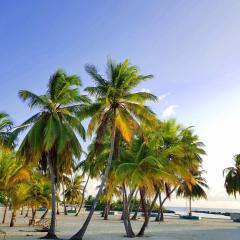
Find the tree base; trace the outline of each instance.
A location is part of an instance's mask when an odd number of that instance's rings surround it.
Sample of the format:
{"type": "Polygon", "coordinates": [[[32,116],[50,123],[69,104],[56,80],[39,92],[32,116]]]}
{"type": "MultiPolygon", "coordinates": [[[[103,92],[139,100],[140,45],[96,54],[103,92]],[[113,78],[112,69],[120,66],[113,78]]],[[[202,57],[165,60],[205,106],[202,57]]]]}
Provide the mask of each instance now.
{"type": "Polygon", "coordinates": [[[47,235],[43,236],[45,237],[40,237],[40,239],[60,239],[55,235],[57,234],[49,233],[48,231],[47,235]]]}
{"type": "Polygon", "coordinates": [[[129,235],[131,236],[125,235],[123,236],[126,238],[135,238],[137,236],[133,235],[129,235]]]}

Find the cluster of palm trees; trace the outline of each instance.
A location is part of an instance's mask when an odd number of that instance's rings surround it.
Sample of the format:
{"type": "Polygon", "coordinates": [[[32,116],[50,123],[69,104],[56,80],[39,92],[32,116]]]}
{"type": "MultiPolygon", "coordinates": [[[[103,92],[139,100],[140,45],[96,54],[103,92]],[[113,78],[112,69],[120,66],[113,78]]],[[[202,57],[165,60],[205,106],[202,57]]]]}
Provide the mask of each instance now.
{"type": "Polygon", "coordinates": [[[87,65],[86,70],[95,84],[84,89],[84,93],[80,93],[81,81],[77,75],[67,75],[63,70],[57,70],[50,78],[46,92],[40,95],[24,90],[19,91],[19,96],[36,113],[19,126],[15,128],[6,114],[1,114],[0,133],[1,154],[0,159],[0,186],[1,200],[6,207],[11,206],[12,210],[12,216],[11,225],[13,225],[16,217],[16,210],[25,205],[32,210],[32,222],[35,218],[37,208],[41,206],[51,210],[51,224],[46,238],[56,238],[55,228],[56,222],[57,204],[61,198],[64,205],[64,211],[67,215],[66,203],[79,205],[77,216],[84,205],[85,195],[89,179],[97,179],[101,182],[97,189],[97,193],[92,202],[91,208],[83,225],[80,229],[71,239],[82,239],[91,220],[98,202],[102,200],[105,204],[104,214],[106,219],[112,201],[117,198],[121,200],[123,207],[122,219],[128,237],[143,236],[153,209],[159,200],[159,213],[156,220],[163,219],[162,211],[165,202],[176,191],[177,195],[187,197],[190,201],[195,198],[207,197],[204,190],[208,187],[202,175],[202,157],[205,153],[203,144],[191,128],[184,128],[173,120],[162,121],[158,119],[153,111],[145,103],[151,101],[156,102],[159,98],[149,92],[138,92],[134,91],[141,82],[151,79],[153,75],[141,75],[137,67],[130,64],[127,59],[119,64],[108,59],[106,76],[101,75],[94,65],[87,65]],[[143,224],[138,233],[134,233],[131,223],[132,219],[131,213],[133,209],[141,210],[144,219],[143,224]],[[82,148],[79,139],[85,140],[87,134],[92,140],[85,154],[82,148]],[[26,135],[18,147],[16,139],[22,131],[26,135]],[[89,122],[86,131],[82,123],[86,118],[89,122]]]}

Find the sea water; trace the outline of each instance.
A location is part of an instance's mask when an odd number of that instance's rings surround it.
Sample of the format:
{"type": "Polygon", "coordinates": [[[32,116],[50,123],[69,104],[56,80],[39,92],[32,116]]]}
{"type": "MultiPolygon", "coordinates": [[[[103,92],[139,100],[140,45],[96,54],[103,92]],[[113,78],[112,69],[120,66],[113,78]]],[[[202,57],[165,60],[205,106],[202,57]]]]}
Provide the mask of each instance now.
{"type": "MultiPolygon", "coordinates": [[[[209,218],[226,219],[231,219],[229,218],[231,217],[227,216],[216,214],[198,213],[194,212],[195,211],[206,211],[213,212],[230,213],[240,213],[240,210],[238,209],[232,209],[214,208],[192,208],[193,213],[192,214],[192,215],[197,216],[199,216],[203,218],[209,218]]],[[[166,207],[167,210],[171,210],[175,211],[176,214],[184,215],[188,214],[188,208],[184,207],[166,207]]]]}

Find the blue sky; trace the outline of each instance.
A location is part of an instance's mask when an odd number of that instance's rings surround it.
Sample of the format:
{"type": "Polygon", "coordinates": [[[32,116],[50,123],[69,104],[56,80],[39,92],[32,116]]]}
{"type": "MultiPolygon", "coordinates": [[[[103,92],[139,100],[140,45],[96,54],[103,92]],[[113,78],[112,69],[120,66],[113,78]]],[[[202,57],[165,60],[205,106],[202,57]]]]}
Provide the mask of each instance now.
{"type": "Polygon", "coordinates": [[[109,55],[118,62],[128,57],[132,63],[138,65],[143,74],[154,74],[155,78],[139,86],[139,90],[144,89],[162,97],[162,103],[152,106],[160,118],[167,117],[174,117],[186,126],[194,125],[197,132],[205,143],[208,155],[204,160],[204,168],[208,171],[207,178],[211,187],[209,201],[217,201],[220,207],[232,199],[226,196],[223,186],[222,169],[232,164],[232,156],[240,150],[238,135],[240,131],[240,111],[238,107],[240,86],[240,34],[239,30],[240,20],[240,2],[236,0],[185,0],[168,1],[156,0],[145,1],[140,0],[70,1],[64,0],[8,1],[1,1],[0,14],[0,79],[1,83],[0,110],[9,113],[17,125],[31,115],[26,105],[18,99],[17,92],[21,89],[26,89],[39,93],[44,92],[49,76],[58,68],[63,68],[69,73],[79,74],[85,86],[90,85],[91,81],[84,71],[84,64],[89,63],[97,64],[100,71],[104,72],[104,65],[109,55]]]}

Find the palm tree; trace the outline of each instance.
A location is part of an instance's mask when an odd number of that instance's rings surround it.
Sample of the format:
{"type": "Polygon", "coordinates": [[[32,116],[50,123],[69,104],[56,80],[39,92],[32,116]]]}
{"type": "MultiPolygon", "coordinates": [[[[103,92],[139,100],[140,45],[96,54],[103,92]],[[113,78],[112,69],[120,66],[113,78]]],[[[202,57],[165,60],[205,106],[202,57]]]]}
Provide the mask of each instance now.
{"type": "Polygon", "coordinates": [[[207,195],[205,191],[205,189],[208,189],[208,186],[206,182],[206,179],[202,177],[202,173],[203,175],[204,171],[197,171],[193,173],[192,174],[192,179],[184,179],[184,180],[177,190],[176,195],[179,196],[190,199],[189,200],[189,216],[192,216],[191,201],[193,200],[202,198],[207,199],[207,195]]]}
{"type": "Polygon", "coordinates": [[[226,175],[225,181],[224,185],[226,189],[228,195],[234,195],[235,199],[238,192],[239,194],[240,192],[240,154],[238,154],[233,157],[234,163],[234,167],[231,167],[224,169],[223,174],[226,175]]]}
{"type": "Polygon", "coordinates": [[[37,210],[38,207],[44,207],[48,209],[50,204],[51,198],[51,194],[49,182],[47,182],[46,176],[42,176],[37,172],[33,170],[32,172],[32,176],[31,180],[32,181],[27,184],[27,191],[25,200],[25,204],[32,208],[32,218],[30,224],[34,224],[37,210]]]}
{"type": "Polygon", "coordinates": [[[10,227],[14,227],[14,224],[16,220],[16,211],[24,204],[26,200],[27,194],[28,189],[26,184],[21,182],[17,184],[15,184],[13,188],[11,188],[10,196],[11,202],[12,212],[10,224],[10,227]]]}
{"type": "Polygon", "coordinates": [[[96,99],[94,103],[87,107],[85,109],[81,114],[85,113],[85,117],[90,116],[91,118],[88,128],[88,135],[91,137],[94,131],[96,134],[96,148],[98,148],[102,141],[104,135],[109,134],[111,138],[110,150],[105,170],[102,176],[101,183],[91,209],[87,218],[82,227],[71,239],[82,239],[90,222],[97,203],[100,197],[111,166],[112,159],[120,136],[124,138],[127,143],[131,142],[134,131],[140,131],[139,121],[144,121],[152,125],[155,117],[152,111],[146,106],[144,104],[146,100],[156,101],[158,97],[146,92],[138,92],[132,93],[132,90],[140,83],[145,80],[152,78],[152,75],[139,75],[139,71],[137,67],[129,64],[128,59],[116,65],[113,61],[109,60],[107,64],[107,78],[105,78],[99,74],[95,66],[91,65],[86,65],[86,70],[96,84],[92,87],[88,87],[85,89],[90,95],[96,99]]]}
{"type": "Polygon", "coordinates": [[[4,113],[0,112],[0,150],[5,150],[13,147],[13,142],[11,138],[11,133],[10,131],[13,125],[12,121],[8,119],[8,115],[4,113]]]}
{"type": "Polygon", "coordinates": [[[13,208],[11,220],[10,227],[13,227],[14,225],[16,215],[16,211],[23,203],[25,198],[24,191],[24,187],[22,183],[29,180],[30,179],[30,175],[28,171],[19,160],[18,162],[15,156],[16,154],[12,152],[7,151],[6,153],[5,151],[0,154],[0,190],[5,196],[5,208],[2,223],[6,222],[5,221],[6,214],[8,205],[12,204],[11,205],[13,208]],[[21,188],[22,194],[20,191],[21,188]]]}
{"type": "Polygon", "coordinates": [[[18,184],[22,182],[30,179],[30,175],[28,171],[19,160],[18,162],[15,156],[17,154],[10,152],[3,152],[1,153],[0,154],[0,190],[5,200],[5,208],[2,223],[6,222],[5,221],[6,214],[7,210],[7,208],[12,200],[12,195],[17,188],[18,184]]]}
{"type": "Polygon", "coordinates": [[[69,184],[67,184],[65,192],[63,194],[65,195],[66,201],[70,204],[76,205],[77,204],[81,201],[82,197],[82,192],[83,188],[82,183],[83,183],[82,176],[78,175],[75,175],[69,179],[69,184]]]}
{"type": "Polygon", "coordinates": [[[77,115],[82,106],[90,101],[87,97],[79,94],[79,86],[81,86],[81,82],[78,76],[74,75],[69,76],[61,70],[57,70],[50,78],[47,90],[44,95],[38,95],[26,90],[21,90],[19,93],[20,98],[24,101],[28,101],[29,107],[40,110],[21,125],[23,126],[15,130],[14,134],[18,134],[19,132],[29,128],[30,129],[19,147],[18,157],[25,160],[26,163],[34,162],[39,164],[43,172],[49,171],[51,186],[51,207],[52,211],[51,216],[51,223],[49,231],[46,238],[56,238],[55,229],[56,208],[55,191],[55,181],[59,174],[68,173],[71,169],[73,158],[79,159],[81,152],[81,146],[76,134],[77,132],[84,140],[85,136],[84,129],[77,115]],[[62,169],[63,172],[58,173],[57,169],[62,169]],[[61,168],[57,167],[61,164],[61,168]]]}
{"type": "Polygon", "coordinates": [[[159,163],[158,159],[151,154],[151,149],[149,149],[146,143],[142,138],[136,138],[136,136],[131,145],[129,150],[125,151],[121,150],[121,154],[122,162],[117,169],[116,174],[124,181],[123,188],[125,202],[124,207],[125,211],[124,222],[126,233],[128,237],[132,237],[135,235],[132,230],[131,224],[129,219],[130,211],[129,212],[131,199],[136,189],[139,189],[141,205],[144,215],[145,220],[137,236],[143,236],[146,228],[149,222],[149,218],[153,207],[156,201],[159,194],[160,189],[156,186],[155,182],[157,182],[158,178],[167,176],[163,166],[159,163]],[[128,185],[130,188],[130,193],[127,201],[126,186],[128,185]],[[147,203],[145,199],[151,199],[151,196],[154,196],[153,200],[147,203]]]}
{"type": "Polygon", "coordinates": [[[166,172],[168,172],[170,178],[160,178],[158,182],[154,182],[160,190],[159,195],[159,207],[158,214],[156,217],[156,221],[163,221],[163,206],[167,199],[169,199],[172,193],[175,191],[176,187],[179,183],[179,177],[183,177],[189,174],[185,170],[185,165],[182,160],[184,155],[183,150],[183,144],[181,140],[182,136],[181,135],[182,129],[181,125],[177,124],[174,118],[166,121],[158,121],[157,125],[154,129],[147,127],[145,130],[147,137],[148,141],[148,145],[158,160],[164,167],[166,172]],[[163,199],[163,194],[165,196],[163,199]]]}
{"type": "Polygon", "coordinates": [[[88,147],[88,152],[85,159],[79,163],[76,167],[76,170],[82,170],[82,175],[84,178],[86,174],[87,175],[86,179],[85,184],[82,190],[82,198],[77,212],[74,216],[78,216],[83,206],[85,199],[85,195],[87,188],[88,183],[90,179],[96,178],[100,175],[105,164],[105,161],[102,161],[103,158],[106,159],[106,155],[104,153],[104,157],[98,152],[98,154],[97,155],[94,147],[94,143],[91,143],[88,147]],[[100,161],[100,156],[102,156],[101,160],[100,161]]]}

